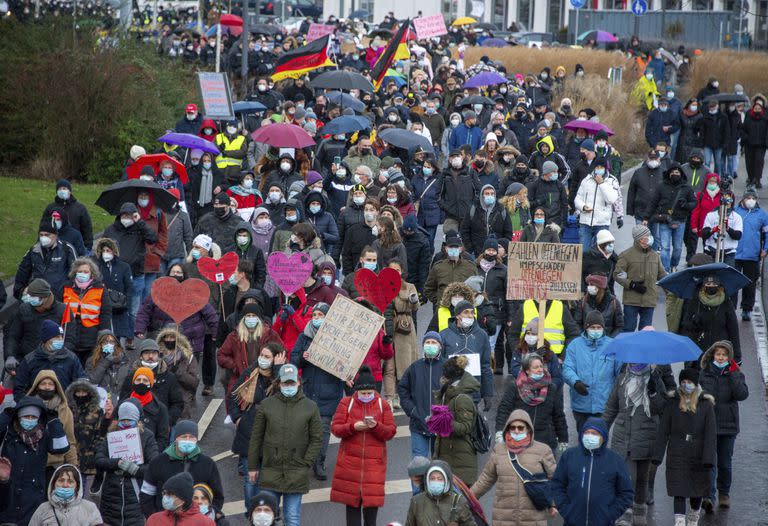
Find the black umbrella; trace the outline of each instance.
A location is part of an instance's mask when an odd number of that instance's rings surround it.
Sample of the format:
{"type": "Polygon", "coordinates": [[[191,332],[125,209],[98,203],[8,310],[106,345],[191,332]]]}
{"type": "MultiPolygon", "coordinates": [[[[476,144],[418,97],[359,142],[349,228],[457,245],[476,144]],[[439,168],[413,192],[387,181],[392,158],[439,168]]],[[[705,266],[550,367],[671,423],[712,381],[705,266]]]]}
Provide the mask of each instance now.
{"type": "Polygon", "coordinates": [[[319,88],[337,90],[346,90],[357,89],[371,93],[374,91],[373,86],[369,80],[359,73],[353,71],[335,70],[331,70],[322,73],[310,81],[313,88],[319,88]]]}
{"type": "Polygon", "coordinates": [[[278,27],[266,24],[255,24],[249,28],[250,33],[252,34],[273,36],[281,32],[280,28],[278,27]]]}
{"type": "Polygon", "coordinates": [[[482,22],[483,23],[478,23],[473,26],[477,28],[489,30],[494,31],[499,29],[494,25],[494,24],[482,22]]]}
{"type": "Polygon", "coordinates": [[[338,91],[334,91],[332,92],[327,92],[324,94],[328,100],[336,104],[338,104],[343,108],[349,108],[361,114],[365,109],[365,105],[363,102],[349,94],[338,91]]]}
{"type": "Polygon", "coordinates": [[[750,99],[746,95],[742,94],[730,93],[719,93],[721,94],[712,95],[705,98],[703,102],[708,103],[713,101],[717,101],[719,103],[749,103],[750,99]]]}
{"type": "Polygon", "coordinates": [[[153,197],[155,206],[168,213],[172,212],[174,207],[178,202],[177,198],[166,190],[153,181],[146,181],[139,179],[131,179],[113,184],[107,187],[100,195],[95,204],[99,206],[111,214],[118,215],[121,205],[127,202],[137,203],[138,193],[144,191],[150,193],[153,197]]]}
{"type": "Polygon", "coordinates": [[[408,130],[397,128],[388,128],[380,132],[378,136],[385,142],[396,147],[402,148],[407,150],[411,148],[420,147],[425,151],[434,153],[434,148],[427,138],[408,130]]]}
{"type": "Polygon", "coordinates": [[[495,103],[487,97],[477,95],[473,95],[464,98],[459,101],[456,105],[458,107],[462,107],[471,106],[475,104],[492,105],[495,103]]]}

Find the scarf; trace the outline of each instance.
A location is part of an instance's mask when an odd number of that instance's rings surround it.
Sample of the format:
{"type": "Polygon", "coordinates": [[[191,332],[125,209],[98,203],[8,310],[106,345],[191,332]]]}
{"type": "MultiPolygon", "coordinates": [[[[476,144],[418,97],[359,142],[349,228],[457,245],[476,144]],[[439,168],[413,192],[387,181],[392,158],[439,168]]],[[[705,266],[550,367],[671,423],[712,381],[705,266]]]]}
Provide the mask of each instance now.
{"type": "Polygon", "coordinates": [[[36,427],[29,431],[24,430],[17,422],[14,422],[14,426],[21,439],[25,446],[36,452],[39,443],[43,436],[44,429],[42,424],[38,423],[36,427]]]}
{"type": "Polygon", "coordinates": [[[699,291],[698,296],[699,300],[704,306],[712,308],[713,307],[718,307],[724,302],[725,298],[725,292],[721,287],[716,294],[711,296],[705,293],[703,287],[699,291]]]}
{"type": "Polygon", "coordinates": [[[534,225],[534,229],[536,234],[535,239],[534,241],[538,241],[538,240],[543,233],[545,226],[546,225],[534,225]]]}
{"type": "Polygon", "coordinates": [[[151,403],[153,399],[153,395],[151,391],[148,392],[144,395],[140,395],[133,391],[132,390],[130,397],[136,399],[140,402],[142,407],[144,407],[151,403]]]}
{"type": "Polygon", "coordinates": [[[532,440],[531,433],[527,433],[525,439],[518,441],[512,440],[510,433],[506,432],[504,436],[506,446],[508,450],[511,454],[517,455],[521,453],[530,446],[532,440]]]}
{"type": "Polygon", "coordinates": [[[261,196],[257,188],[253,187],[250,189],[245,188],[239,185],[229,186],[229,190],[234,194],[242,197],[246,197],[252,195],[256,195],[261,196]]]}
{"type": "Polygon", "coordinates": [[[198,206],[203,207],[212,202],[213,178],[212,170],[207,170],[203,169],[201,172],[201,180],[198,201],[198,206]]]}
{"type": "Polygon", "coordinates": [[[511,213],[510,216],[513,231],[517,231],[522,230],[523,226],[521,219],[522,209],[524,208],[521,204],[519,207],[516,203],[514,212],[511,213]]]}
{"type": "Polygon", "coordinates": [[[494,267],[496,263],[495,261],[489,261],[484,258],[481,257],[479,261],[479,265],[483,272],[487,272],[486,273],[494,267]]]}
{"type": "Polygon", "coordinates": [[[650,367],[647,367],[642,373],[635,373],[628,369],[622,381],[625,392],[625,403],[628,409],[631,409],[630,416],[634,416],[635,412],[638,407],[642,406],[647,417],[650,417],[650,402],[647,387],[650,377],[650,367]]]}
{"type": "Polygon", "coordinates": [[[698,110],[694,112],[687,108],[684,108],[681,113],[685,116],[690,118],[698,114],[699,113],[698,110]]]}
{"type": "Polygon", "coordinates": [[[536,406],[542,403],[546,399],[549,386],[551,382],[551,377],[548,371],[545,371],[544,376],[541,380],[537,381],[530,378],[522,369],[515,382],[521,399],[529,406],[536,406]]]}
{"type": "Polygon", "coordinates": [[[255,234],[262,236],[268,236],[273,230],[274,232],[275,227],[273,223],[271,223],[267,226],[259,226],[256,222],[255,217],[251,224],[251,226],[255,234]]]}

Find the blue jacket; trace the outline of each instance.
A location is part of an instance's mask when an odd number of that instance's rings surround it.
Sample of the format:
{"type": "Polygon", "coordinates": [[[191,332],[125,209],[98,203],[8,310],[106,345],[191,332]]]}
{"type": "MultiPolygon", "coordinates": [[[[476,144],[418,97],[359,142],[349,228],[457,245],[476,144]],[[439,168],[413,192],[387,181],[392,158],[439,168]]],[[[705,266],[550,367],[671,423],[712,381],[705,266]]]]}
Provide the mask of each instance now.
{"type": "Polygon", "coordinates": [[[444,221],[443,212],[439,205],[439,196],[442,185],[437,175],[434,174],[427,178],[420,176],[414,176],[412,180],[414,201],[419,201],[419,209],[417,215],[419,225],[425,227],[432,227],[440,224],[444,221]]]}
{"type": "Polygon", "coordinates": [[[483,135],[481,129],[477,126],[469,127],[462,123],[461,123],[452,131],[449,140],[449,146],[450,150],[457,149],[466,144],[470,145],[473,154],[482,147],[483,135]]]}
{"type": "Polygon", "coordinates": [[[663,59],[652,58],[648,63],[647,67],[653,68],[654,78],[657,86],[661,87],[664,85],[665,73],[665,69],[666,67],[663,59]]]}
{"type": "MultiPolygon", "coordinates": [[[[75,380],[88,377],[78,357],[72,352],[65,348],[58,351],[49,352],[39,346],[33,352],[27,355],[20,362],[17,368],[13,393],[16,400],[20,399],[28,390],[38,373],[42,370],[53,370],[61,385],[64,390],[75,380]]],[[[75,330],[76,324],[72,323],[67,326],[67,331],[75,330]]]]}
{"type": "Polygon", "coordinates": [[[410,419],[409,428],[411,432],[431,436],[427,428],[425,420],[431,413],[431,407],[433,403],[433,393],[441,388],[440,379],[445,360],[444,356],[439,355],[432,360],[422,359],[417,360],[410,365],[403,374],[397,388],[398,395],[402,409],[410,419]]]}
{"type": "Polygon", "coordinates": [[[314,191],[307,194],[304,200],[304,212],[306,216],[306,222],[313,226],[313,227],[322,241],[325,252],[329,254],[333,253],[335,245],[339,242],[340,238],[336,221],[332,214],[327,211],[328,205],[327,200],[319,193],[314,191]],[[320,199],[321,209],[317,214],[312,214],[309,210],[309,202],[320,199]]]}
{"type": "Polygon", "coordinates": [[[566,348],[566,356],[563,366],[563,377],[565,381],[571,388],[571,407],[573,411],[585,413],[602,413],[604,409],[616,378],[620,374],[621,362],[617,362],[613,356],[606,356],[604,350],[613,339],[607,335],[594,342],[583,334],[572,341],[566,348]],[[586,384],[589,390],[586,396],[579,395],[573,388],[574,384],[579,380],[586,384]]]}
{"type": "Polygon", "coordinates": [[[743,233],[736,250],[736,260],[742,260],[759,261],[761,248],[765,247],[766,235],[768,232],[768,213],[757,205],[751,210],[746,209],[741,205],[735,206],[735,212],[740,215],[743,221],[743,233]]]}
{"type": "Polygon", "coordinates": [[[447,358],[459,354],[471,354],[476,353],[480,355],[481,376],[477,377],[481,383],[480,397],[493,397],[494,392],[493,379],[493,373],[491,367],[491,351],[488,334],[476,321],[468,331],[458,328],[454,318],[449,323],[448,327],[440,332],[443,342],[443,355],[447,358]]]}
{"type": "Polygon", "coordinates": [[[608,431],[605,422],[599,418],[589,418],[584,425],[598,430],[603,435],[603,443],[597,450],[589,451],[581,445],[581,431],[579,435],[579,444],[566,450],[559,462],[551,482],[552,496],[558,511],[563,518],[565,526],[613,526],[614,522],[632,505],[633,493],[633,485],[624,461],[619,455],[607,447],[608,431]]]}
{"type": "Polygon", "coordinates": [[[663,141],[671,145],[671,135],[679,131],[681,126],[679,114],[674,112],[670,106],[666,112],[662,112],[658,109],[654,109],[648,115],[645,130],[645,137],[647,142],[651,147],[655,147],[657,143],[663,141]],[[670,130],[665,133],[662,129],[663,126],[671,126],[670,130]]]}
{"type": "Polygon", "coordinates": [[[309,347],[313,340],[305,333],[301,333],[298,338],[291,353],[291,363],[302,370],[302,388],[305,396],[317,404],[321,417],[333,417],[339,403],[344,396],[344,382],[340,379],[304,359],[303,354],[309,347]]]}

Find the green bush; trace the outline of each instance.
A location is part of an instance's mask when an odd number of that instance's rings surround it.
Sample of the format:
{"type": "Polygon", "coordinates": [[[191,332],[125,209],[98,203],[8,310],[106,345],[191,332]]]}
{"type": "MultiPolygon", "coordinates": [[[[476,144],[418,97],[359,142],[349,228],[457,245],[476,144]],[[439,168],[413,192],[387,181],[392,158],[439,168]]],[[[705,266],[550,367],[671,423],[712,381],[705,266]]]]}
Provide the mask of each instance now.
{"type": "Polygon", "coordinates": [[[75,42],[72,37],[71,20],[50,18],[36,24],[21,24],[11,19],[0,22],[0,41],[10,44],[0,49],[0,70],[6,73],[0,77],[0,114],[4,115],[4,126],[0,127],[0,163],[15,166],[28,176],[49,179],[64,177],[103,183],[117,180],[131,144],[141,144],[151,153],[157,146],[156,138],[169,129],[183,112],[184,104],[195,97],[194,73],[190,68],[168,62],[157,55],[152,47],[127,40],[114,49],[98,50],[96,32],[80,32],[75,42]]]}

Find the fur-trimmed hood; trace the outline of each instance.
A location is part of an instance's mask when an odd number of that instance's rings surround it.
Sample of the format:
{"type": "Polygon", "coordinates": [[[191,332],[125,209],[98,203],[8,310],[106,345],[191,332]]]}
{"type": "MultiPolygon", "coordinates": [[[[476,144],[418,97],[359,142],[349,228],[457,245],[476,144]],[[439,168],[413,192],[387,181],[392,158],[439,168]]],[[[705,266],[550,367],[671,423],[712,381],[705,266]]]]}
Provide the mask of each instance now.
{"type": "Polygon", "coordinates": [[[95,385],[85,379],[78,379],[71,383],[66,390],[66,395],[70,408],[74,409],[78,407],[74,394],[77,390],[82,390],[89,393],[90,397],[87,403],[87,410],[90,412],[98,412],[100,408],[99,404],[100,400],[100,395],[95,385]]]}
{"type": "MultiPolygon", "coordinates": [[[[187,337],[182,333],[177,331],[175,327],[171,326],[165,326],[157,335],[156,340],[159,345],[167,335],[173,335],[176,339],[176,348],[181,351],[187,361],[191,360],[193,353],[191,345],[187,337]]],[[[164,349],[161,346],[161,353],[164,349]]]]}
{"type": "Polygon", "coordinates": [[[719,347],[727,350],[729,355],[728,357],[730,361],[734,360],[734,352],[733,347],[730,341],[724,340],[713,342],[713,344],[701,355],[700,361],[701,369],[705,369],[707,365],[713,360],[715,349],[719,347]]]}
{"type": "Polygon", "coordinates": [[[452,296],[459,295],[463,297],[467,301],[474,304],[475,293],[469,286],[462,282],[455,282],[450,284],[445,288],[440,302],[440,306],[450,308],[452,307],[450,301],[452,296]]]}
{"type": "Polygon", "coordinates": [[[101,259],[102,254],[105,247],[110,249],[116,257],[119,257],[119,250],[118,246],[116,242],[110,238],[100,238],[95,240],[94,245],[94,253],[97,259],[101,259]]]}

